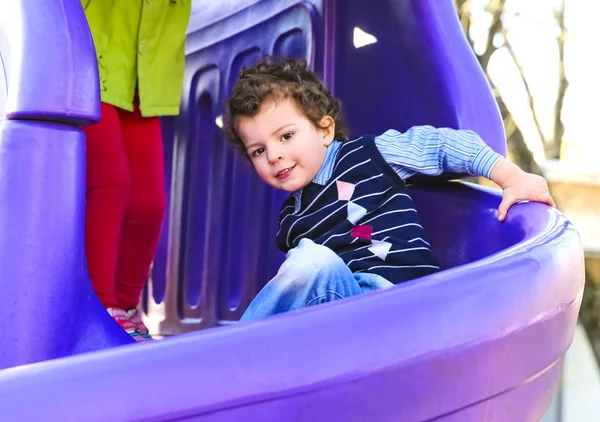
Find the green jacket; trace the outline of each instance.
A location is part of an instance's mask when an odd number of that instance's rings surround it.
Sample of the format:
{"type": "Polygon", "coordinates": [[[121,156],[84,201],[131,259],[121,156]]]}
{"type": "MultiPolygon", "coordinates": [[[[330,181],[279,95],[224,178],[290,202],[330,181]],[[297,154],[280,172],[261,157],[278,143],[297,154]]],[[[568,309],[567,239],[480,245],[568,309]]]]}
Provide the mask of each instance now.
{"type": "Polygon", "coordinates": [[[184,53],[185,35],[191,8],[191,0],[81,0],[94,40],[99,67],[101,95],[102,101],[132,112],[134,95],[137,85],[142,116],[178,115],[183,83],[185,57],[184,53]]]}

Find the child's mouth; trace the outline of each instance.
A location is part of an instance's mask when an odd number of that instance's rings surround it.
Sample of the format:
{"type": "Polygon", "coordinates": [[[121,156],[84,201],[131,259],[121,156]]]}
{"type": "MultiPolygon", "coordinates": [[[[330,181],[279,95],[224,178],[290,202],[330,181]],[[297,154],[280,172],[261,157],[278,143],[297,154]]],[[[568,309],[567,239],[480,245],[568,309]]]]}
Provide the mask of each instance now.
{"type": "Polygon", "coordinates": [[[295,167],[295,164],[294,166],[284,169],[280,171],[276,174],[276,178],[281,180],[286,178],[290,175],[292,171],[295,167]]]}

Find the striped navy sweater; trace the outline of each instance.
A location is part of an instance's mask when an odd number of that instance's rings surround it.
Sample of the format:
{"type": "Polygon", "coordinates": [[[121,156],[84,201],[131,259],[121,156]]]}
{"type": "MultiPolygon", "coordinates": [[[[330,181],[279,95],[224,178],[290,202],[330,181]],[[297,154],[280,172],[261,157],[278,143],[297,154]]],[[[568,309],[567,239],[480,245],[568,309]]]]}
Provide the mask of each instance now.
{"type": "Polygon", "coordinates": [[[430,250],[421,224],[404,182],[383,158],[376,146],[373,137],[363,137],[342,144],[336,159],[331,178],[322,186],[312,182],[302,190],[299,209],[296,205],[293,195],[283,204],[283,210],[280,216],[280,228],[277,239],[278,247],[285,252],[296,246],[302,238],[308,238],[331,249],[344,260],[352,272],[364,272],[378,274],[395,284],[433,273],[439,269],[436,258],[430,250]]]}

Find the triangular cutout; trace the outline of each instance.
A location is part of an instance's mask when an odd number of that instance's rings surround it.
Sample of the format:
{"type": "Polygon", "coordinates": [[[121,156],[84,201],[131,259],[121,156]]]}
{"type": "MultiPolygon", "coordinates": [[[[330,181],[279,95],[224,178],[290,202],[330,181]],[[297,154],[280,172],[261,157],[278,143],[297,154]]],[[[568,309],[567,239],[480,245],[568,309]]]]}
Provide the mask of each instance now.
{"type": "Polygon", "coordinates": [[[355,26],[353,36],[353,43],[356,49],[376,43],[378,41],[376,37],[355,26]]]}

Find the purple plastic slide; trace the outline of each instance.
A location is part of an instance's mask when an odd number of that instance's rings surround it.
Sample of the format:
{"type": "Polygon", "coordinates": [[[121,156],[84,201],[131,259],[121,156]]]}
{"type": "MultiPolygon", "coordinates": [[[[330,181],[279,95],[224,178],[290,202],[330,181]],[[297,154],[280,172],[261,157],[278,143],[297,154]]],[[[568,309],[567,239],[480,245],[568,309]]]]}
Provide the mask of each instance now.
{"type": "Polygon", "coordinates": [[[180,117],[164,121],[170,211],[153,271],[146,306],[164,334],[209,328],[149,343],[134,344],[109,317],[93,293],[87,272],[83,242],[85,187],[85,139],[79,126],[99,119],[97,71],[93,45],[79,0],[15,0],[0,7],[0,384],[0,419],[10,421],[199,421],[208,422],[353,421],[538,422],[546,412],[560,376],[564,355],[571,343],[583,290],[583,253],[577,232],[562,213],[537,203],[514,205],[505,223],[496,222],[500,193],[463,182],[417,180],[411,190],[433,247],[445,268],[442,272],[385,290],[245,324],[233,323],[282,258],[273,247],[271,217],[282,196],[261,186],[223,144],[214,123],[239,68],[266,53],[306,58],[342,99],[352,128],[361,133],[426,124],[474,129],[497,151],[505,153],[504,133],[491,92],[460,30],[451,0],[379,0],[377,10],[369,0],[266,0],[224,1],[220,12],[212,2],[196,2],[188,38],[185,94],[180,117]],[[354,27],[375,36],[378,42],[358,49],[353,46],[354,27]],[[231,227],[250,221],[257,222],[235,238],[231,227]],[[247,248],[239,256],[231,246],[234,242],[247,248]]]}

